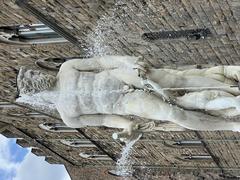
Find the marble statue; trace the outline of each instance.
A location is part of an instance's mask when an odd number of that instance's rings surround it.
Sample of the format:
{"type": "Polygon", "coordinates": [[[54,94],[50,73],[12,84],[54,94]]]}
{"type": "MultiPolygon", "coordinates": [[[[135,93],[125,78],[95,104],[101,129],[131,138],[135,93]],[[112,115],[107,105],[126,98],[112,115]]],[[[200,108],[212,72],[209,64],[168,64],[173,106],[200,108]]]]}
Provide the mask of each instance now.
{"type": "Polygon", "coordinates": [[[221,130],[225,130],[240,131],[240,123],[230,118],[240,115],[240,92],[238,88],[238,84],[240,77],[240,66],[218,66],[202,69],[175,70],[163,68],[159,69],[151,68],[141,57],[123,56],[104,56],[85,59],[74,59],[63,63],[56,77],[22,67],[19,72],[17,79],[20,95],[37,96],[45,103],[55,105],[64,123],[68,126],[74,128],[78,128],[90,126],[103,126],[115,128],[122,128],[124,133],[130,134],[139,128],[139,124],[127,118],[131,115],[158,121],[170,121],[190,130],[206,130],[210,131],[221,130]]]}

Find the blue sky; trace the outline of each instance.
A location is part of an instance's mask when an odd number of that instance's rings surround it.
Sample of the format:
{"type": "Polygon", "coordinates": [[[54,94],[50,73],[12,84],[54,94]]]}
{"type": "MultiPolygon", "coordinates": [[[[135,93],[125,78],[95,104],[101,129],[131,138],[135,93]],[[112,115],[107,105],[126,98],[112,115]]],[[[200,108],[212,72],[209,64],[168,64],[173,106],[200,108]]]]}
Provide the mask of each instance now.
{"type": "Polygon", "coordinates": [[[71,180],[64,166],[62,165],[52,165],[46,162],[43,157],[38,157],[31,153],[29,148],[23,148],[16,144],[16,139],[8,139],[0,134],[0,180],[32,180],[34,176],[34,180],[51,180],[55,179],[60,180],[71,180]]]}

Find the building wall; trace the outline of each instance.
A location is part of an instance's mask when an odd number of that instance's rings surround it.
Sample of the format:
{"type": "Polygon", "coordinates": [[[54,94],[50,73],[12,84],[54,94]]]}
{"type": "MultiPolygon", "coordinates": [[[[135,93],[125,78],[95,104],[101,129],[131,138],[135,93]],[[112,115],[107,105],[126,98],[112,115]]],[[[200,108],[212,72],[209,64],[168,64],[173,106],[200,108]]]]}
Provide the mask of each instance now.
{"type": "MultiPolygon", "coordinates": [[[[45,15],[55,19],[55,21],[60,27],[69,32],[81,42],[86,44],[89,48],[88,55],[114,54],[143,56],[152,66],[159,67],[167,65],[174,66],[196,64],[228,64],[232,65],[239,64],[240,47],[239,43],[240,37],[239,23],[240,19],[240,2],[232,0],[224,0],[220,1],[212,0],[193,0],[165,1],[154,0],[118,1],[109,0],[97,1],[85,1],[63,0],[48,1],[30,0],[29,3],[45,15]],[[144,32],[196,29],[197,28],[209,28],[213,35],[205,39],[195,40],[189,40],[185,38],[170,40],[157,40],[153,42],[144,41],[141,37],[144,32]]],[[[200,179],[204,177],[208,179],[220,179],[219,174],[223,173],[230,176],[239,176],[239,133],[227,132],[201,132],[188,131],[184,132],[153,132],[144,134],[143,138],[136,144],[132,155],[136,166],[146,166],[148,170],[140,170],[136,167],[136,172],[133,178],[145,177],[149,179],[200,179]],[[205,146],[191,148],[173,148],[165,145],[166,141],[177,141],[179,140],[202,140],[205,146]],[[177,159],[183,154],[210,154],[214,159],[210,161],[184,161],[177,159]],[[210,172],[199,172],[200,169],[208,170],[210,172]]],[[[100,161],[84,159],[79,156],[79,152],[84,152],[85,148],[74,148],[61,144],[59,140],[66,139],[86,139],[85,135],[96,143],[110,155],[115,158],[119,157],[122,148],[122,144],[113,140],[110,135],[116,130],[103,128],[88,128],[82,129],[82,133],[54,133],[39,129],[38,124],[46,122],[60,122],[58,114],[52,113],[52,117],[45,117],[37,118],[12,116],[16,113],[35,112],[24,107],[16,107],[12,108],[0,107],[0,127],[1,133],[8,137],[23,138],[17,142],[24,147],[35,147],[33,153],[46,156],[46,160],[52,163],[60,163],[65,165],[73,179],[115,179],[105,172],[114,166],[114,161],[100,161]]],[[[22,46],[15,46],[0,44],[0,100],[15,101],[16,89],[16,69],[23,65],[33,69],[40,69],[34,64],[37,59],[55,57],[69,57],[82,56],[81,49],[70,43],[57,44],[22,46]]],[[[0,26],[39,23],[37,19],[23,11],[12,1],[5,0],[0,2],[0,26]]],[[[57,74],[52,72],[41,69],[48,73],[57,74]]]]}

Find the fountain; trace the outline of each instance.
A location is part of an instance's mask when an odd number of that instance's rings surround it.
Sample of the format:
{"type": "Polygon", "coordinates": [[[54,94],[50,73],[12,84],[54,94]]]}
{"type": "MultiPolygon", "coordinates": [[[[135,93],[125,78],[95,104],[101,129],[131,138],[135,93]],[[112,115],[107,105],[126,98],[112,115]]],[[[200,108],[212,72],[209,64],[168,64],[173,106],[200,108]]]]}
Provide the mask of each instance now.
{"type": "MultiPolygon", "coordinates": [[[[235,82],[235,74],[239,75],[240,67],[222,66],[199,70],[192,69],[183,71],[164,69],[149,69],[148,76],[145,82],[141,82],[133,69],[145,69],[145,67],[135,68],[138,58],[129,56],[107,56],[103,58],[79,59],[72,60],[63,65],[56,81],[61,84],[61,89],[53,84],[52,88],[57,90],[52,94],[46,89],[39,89],[43,91],[38,94],[33,94],[31,97],[22,95],[18,102],[28,103],[34,106],[43,106],[47,103],[48,109],[53,109],[58,105],[58,110],[65,124],[73,128],[77,128],[91,126],[105,126],[115,128],[122,128],[129,133],[133,128],[131,120],[124,117],[126,115],[134,115],[142,118],[159,120],[160,121],[171,121],[189,129],[198,130],[233,130],[240,131],[240,124],[235,122],[229,122],[222,118],[211,116],[203,111],[211,110],[223,116],[227,113],[230,116],[240,115],[240,110],[236,108],[236,112],[228,111],[228,108],[235,108],[232,103],[228,103],[228,107],[217,107],[215,102],[238,102],[239,91],[235,82]],[[170,97],[161,87],[170,88],[180,88],[195,87],[199,88],[205,85],[207,87],[211,86],[217,88],[217,90],[208,90],[192,92],[180,96],[175,99],[170,97]],[[122,93],[124,83],[130,86],[135,86],[134,92],[126,93],[121,100],[116,108],[107,108],[115,104],[117,95],[122,93]],[[142,84],[148,86],[152,92],[144,91],[144,87],[138,84],[142,84]],[[103,71],[96,76],[88,71],[103,71]],[[225,83],[223,77],[228,76],[230,84],[225,83]],[[203,112],[196,112],[191,110],[199,109],[203,112]],[[164,98],[157,98],[155,94],[165,97],[164,98]],[[195,101],[201,99],[201,104],[195,101]],[[125,80],[134,79],[130,82],[125,80]],[[229,71],[222,71],[223,68],[229,71]],[[130,71],[125,71],[125,67],[130,71]],[[112,70],[112,74],[108,73],[112,70]],[[173,104],[168,103],[173,101],[173,104]],[[227,74],[223,73],[230,72],[227,74]]],[[[110,27],[115,21],[115,9],[112,16],[103,16],[99,21],[98,25],[94,34],[90,34],[94,47],[89,55],[102,56],[106,54],[116,54],[107,43],[117,41],[110,39],[105,39],[110,33],[115,33],[110,27]],[[102,21],[105,23],[103,27],[102,21]]],[[[118,176],[131,176],[133,173],[133,161],[131,157],[133,146],[141,137],[141,133],[134,133],[134,138],[132,137],[126,144],[121,153],[121,157],[117,162],[116,170],[109,171],[109,173],[118,176]]],[[[28,80],[32,73],[22,72],[17,81],[28,80]]],[[[28,83],[31,89],[32,83],[28,83]]],[[[118,136],[115,133],[115,140],[118,136]]],[[[115,28],[119,25],[115,23],[115,28]]],[[[37,79],[37,75],[32,75],[37,79]]]]}
{"type": "Polygon", "coordinates": [[[133,166],[134,162],[131,157],[132,152],[134,144],[142,137],[142,133],[136,133],[131,136],[131,137],[127,142],[125,146],[123,148],[121,152],[121,158],[119,159],[118,160],[116,164],[116,169],[114,170],[109,171],[109,174],[116,176],[121,176],[123,177],[128,176],[132,176],[133,172],[133,166]]]}
{"type": "Polygon", "coordinates": [[[93,32],[89,33],[87,38],[89,42],[89,43],[93,45],[92,49],[89,49],[88,53],[87,55],[91,57],[92,56],[101,56],[119,53],[119,52],[120,51],[116,52],[115,47],[117,50],[121,50],[121,48],[117,48],[121,46],[118,41],[119,38],[129,36],[133,36],[133,33],[129,31],[126,31],[126,22],[124,21],[127,17],[127,14],[123,11],[127,8],[125,1],[123,0],[118,0],[120,1],[116,1],[114,5],[112,10],[105,14],[101,16],[97,22],[97,26],[95,28],[93,32]],[[116,40],[116,32],[118,37],[116,40]]]}

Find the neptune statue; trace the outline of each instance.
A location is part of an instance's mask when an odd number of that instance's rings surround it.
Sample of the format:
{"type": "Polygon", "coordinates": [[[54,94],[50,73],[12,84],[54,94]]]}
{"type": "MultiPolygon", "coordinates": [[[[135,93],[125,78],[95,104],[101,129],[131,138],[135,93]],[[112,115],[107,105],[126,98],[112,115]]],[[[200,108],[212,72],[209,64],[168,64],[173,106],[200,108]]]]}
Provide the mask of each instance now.
{"type": "Polygon", "coordinates": [[[20,95],[37,96],[46,104],[54,104],[60,115],[64,123],[68,126],[74,128],[78,128],[90,126],[103,126],[115,128],[122,128],[124,133],[129,135],[140,128],[139,124],[127,117],[133,116],[158,121],[169,121],[187,129],[207,131],[223,130],[240,131],[240,122],[233,119],[240,114],[240,92],[238,87],[238,83],[240,79],[240,66],[217,66],[200,69],[192,69],[182,70],[163,68],[158,69],[150,67],[141,57],[123,56],[105,56],[85,59],[74,59],[63,63],[56,77],[22,67],[19,72],[17,79],[20,95]]]}

